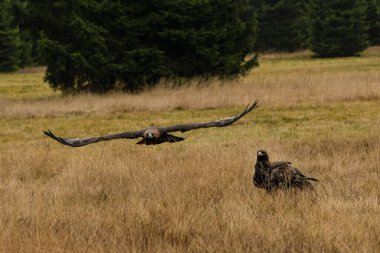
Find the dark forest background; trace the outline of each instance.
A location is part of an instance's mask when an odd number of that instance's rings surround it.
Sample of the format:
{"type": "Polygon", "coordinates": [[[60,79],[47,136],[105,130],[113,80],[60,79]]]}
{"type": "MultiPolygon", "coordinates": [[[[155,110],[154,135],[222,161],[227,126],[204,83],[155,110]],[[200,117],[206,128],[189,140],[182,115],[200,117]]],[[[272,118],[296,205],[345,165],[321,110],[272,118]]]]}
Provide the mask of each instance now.
{"type": "Polygon", "coordinates": [[[93,0],[50,1],[46,0],[0,0],[0,71],[7,72],[30,66],[47,66],[45,80],[54,88],[69,92],[88,91],[101,93],[120,88],[126,91],[137,91],[143,87],[156,85],[162,78],[179,81],[195,77],[206,78],[212,77],[227,78],[243,75],[258,64],[258,52],[292,52],[309,48],[316,57],[334,57],[357,56],[367,47],[380,44],[380,0],[219,0],[149,0],[145,1],[93,0]]]}

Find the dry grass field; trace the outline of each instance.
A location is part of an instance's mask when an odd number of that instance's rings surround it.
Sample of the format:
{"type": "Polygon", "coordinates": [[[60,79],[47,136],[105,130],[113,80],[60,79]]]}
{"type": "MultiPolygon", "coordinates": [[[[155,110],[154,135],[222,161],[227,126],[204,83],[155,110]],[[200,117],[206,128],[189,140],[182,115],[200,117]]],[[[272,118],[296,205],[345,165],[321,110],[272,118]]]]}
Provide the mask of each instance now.
{"type": "Polygon", "coordinates": [[[138,94],[125,94],[61,96],[59,92],[53,92],[42,81],[43,69],[31,69],[12,74],[0,74],[0,251],[7,252],[379,252],[380,246],[380,48],[370,48],[363,57],[328,59],[311,59],[309,53],[263,55],[260,67],[241,80],[221,82],[215,80],[205,83],[194,81],[180,88],[165,83],[154,89],[138,94]],[[261,106],[230,127],[205,129],[177,134],[187,138],[184,142],[151,146],[135,145],[136,140],[119,140],[95,144],[75,149],[60,145],[42,134],[42,130],[51,129],[54,133],[68,137],[82,137],[142,128],[152,124],[165,125],[218,119],[236,114],[256,98],[260,98],[261,106]],[[276,192],[269,194],[252,186],[252,174],[258,148],[267,150],[273,160],[289,160],[305,174],[319,179],[315,193],[303,192],[276,192]]]}

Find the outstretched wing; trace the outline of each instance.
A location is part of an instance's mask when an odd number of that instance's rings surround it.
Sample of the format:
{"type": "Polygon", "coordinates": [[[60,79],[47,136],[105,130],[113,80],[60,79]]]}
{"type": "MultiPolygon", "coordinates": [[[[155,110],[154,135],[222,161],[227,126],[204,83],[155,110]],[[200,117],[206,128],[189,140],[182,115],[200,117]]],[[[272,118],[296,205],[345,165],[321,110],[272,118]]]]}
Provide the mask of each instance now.
{"type": "Polygon", "coordinates": [[[104,136],[97,137],[83,138],[65,138],[59,137],[55,135],[49,130],[48,131],[44,131],[44,134],[61,143],[62,144],[67,145],[73,147],[79,147],[98,142],[103,141],[107,141],[115,139],[132,139],[140,137],[143,137],[143,133],[145,129],[143,130],[135,131],[118,133],[104,136]]]}
{"type": "Polygon", "coordinates": [[[163,133],[180,131],[183,132],[201,128],[218,127],[224,127],[232,124],[254,109],[258,108],[258,100],[256,100],[251,106],[247,106],[247,108],[241,113],[235,116],[230,117],[223,119],[214,121],[197,123],[181,124],[165,127],[161,127],[157,128],[163,133]]]}

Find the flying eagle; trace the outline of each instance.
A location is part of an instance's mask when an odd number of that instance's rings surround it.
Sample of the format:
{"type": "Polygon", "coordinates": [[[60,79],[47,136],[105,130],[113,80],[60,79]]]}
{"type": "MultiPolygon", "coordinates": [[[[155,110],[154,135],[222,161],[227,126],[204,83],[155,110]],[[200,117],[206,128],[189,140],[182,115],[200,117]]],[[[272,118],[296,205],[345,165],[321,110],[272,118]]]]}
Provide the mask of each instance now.
{"type": "Polygon", "coordinates": [[[309,181],[314,181],[318,182],[318,180],[314,178],[305,176],[296,168],[292,166],[290,162],[282,162],[284,161],[270,163],[267,151],[262,150],[257,151],[257,160],[255,166],[255,171],[253,177],[253,182],[256,187],[265,189],[269,192],[274,189],[294,188],[303,189],[313,189],[313,185],[309,181]]]}
{"type": "Polygon", "coordinates": [[[79,147],[98,142],[103,141],[107,141],[115,139],[133,139],[137,138],[142,137],[142,139],[136,143],[139,144],[154,145],[166,142],[173,143],[183,141],[184,137],[180,137],[169,134],[169,132],[175,132],[179,131],[184,132],[192,130],[201,128],[218,127],[224,127],[232,124],[254,109],[258,107],[258,99],[252,105],[247,107],[243,112],[235,116],[229,117],[224,119],[201,123],[197,123],[181,124],[165,127],[160,127],[152,126],[141,130],[118,133],[103,136],[86,138],[65,138],[59,137],[55,135],[49,130],[43,132],[48,136],[61,143],[72,147],[79,147]]]}

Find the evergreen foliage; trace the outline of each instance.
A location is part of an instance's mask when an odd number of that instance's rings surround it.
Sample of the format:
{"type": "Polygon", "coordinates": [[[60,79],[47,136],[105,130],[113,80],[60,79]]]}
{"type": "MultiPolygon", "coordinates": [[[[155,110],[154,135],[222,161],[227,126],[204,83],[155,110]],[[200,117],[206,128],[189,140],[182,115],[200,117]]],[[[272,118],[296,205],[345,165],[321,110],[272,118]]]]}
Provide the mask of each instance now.
{"type": "Polygon", "coordinates": [[[21,44],[20,67],[32,66],[40,64],[43,64],[43,61],[37,47],[37,36],[33,36],[29,29],[27,8],[28,0],[12,0],[12,7],[13,13],[12,11],[14,21],[14,25],[18,27],[20,32],[21,44]]]}
{"type": "Polygon", "coordinates": [[[255,0],[253,1],[258,10],[258,31],[257,48],[261,51],[286,51],[290,52],[305,48],[307,44],[308,35],[307,31],[306,12],[305,1],[289,0],[255,0]]]}
{"type": "Polygon", "coordinates": [[[11,14],[11,9],[12,7],[11,0],[0,0],[0,71],[13,71],[17,69],[20,65],[21,45],[19,30],[13,23],[13,17],[11,14]]]}
{"type": "Polygon", "coordinates": [[[311,39],[310,43],[311,49],[317,56],[324,57],[330,57],[353,56],[357,55],[362,51],[367,48],[368,44],[366,13],[367,9],[365,0],[331,0],[327,1],[323,0],[314,0],[311,6],[312,17],[311,18],[311,39]]]}
{"type": "Polygon", "coordinates": [[[20,36],[21,42],[20,47],[21,51],[20,60],[20,67],[34,66],[43,63],[41,58],[39,54],[38,55],[37,41],[31,36],[30,32],[26,29],[20,28],[20,36]]]}
{"type": "Polygon", "coordinates": [[[380,45],[380,1],[378,0],[367,0],[367,20],[369,28],[368,31],[369,40],[371,45],[380,45]]]}
{"type": "Polygon", "coordinates": [[[229,77],[245,73],[258,63],[255,57],[247,61],[245,59],[253,50],[256,38],[254,12],[247,0],[193,0],[153,0],[143,1],[133,0],[126,2],[118,0],[106,0],[102,1],[88,0],[57,1],[39,0],[28,0],[33,33],[43,30],[39,44],[47,64],[47,72],[45,77],[52,87],[66,91],[78,91],[105,92],[118,87],[133,91],[156,84],[161,78],[190,78],[195,76],[206,77],[210,76],[229,77]]]}

